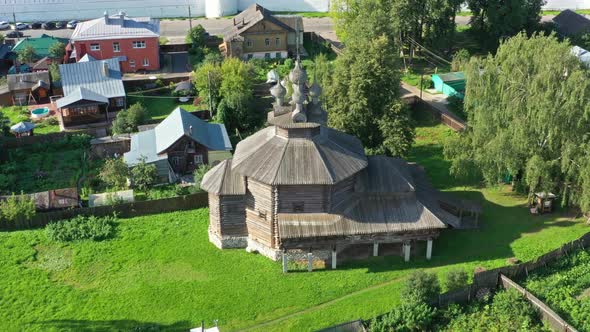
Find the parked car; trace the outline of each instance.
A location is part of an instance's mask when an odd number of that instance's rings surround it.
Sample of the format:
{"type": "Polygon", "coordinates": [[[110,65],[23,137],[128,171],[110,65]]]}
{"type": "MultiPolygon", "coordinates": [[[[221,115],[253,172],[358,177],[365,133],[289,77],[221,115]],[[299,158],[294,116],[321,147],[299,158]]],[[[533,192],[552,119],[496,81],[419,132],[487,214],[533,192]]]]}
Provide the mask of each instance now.
{"type": "Polygon", "coordinates": [[[72,20],[67,23],[67,28],[71,29],[75,29],[77,25],[79,22],[76,20],[72,20]]]}
{"type": "Polygon", "coordinates": [[[46,30],[51,30],[56,28],[56,27],[55,23],[51,21],[47,21],[42,24],[42,28],[46,30]]]}
{"type": "Polygon", "coordinates": [[[10,24],[6,21],[0,21],[0,30],[10,29],[8,28],[10,28],[10,24]]]}
{"type": "Polygon", "coordinates": [[[14,27],[15,30],[23,30],[28,28],[28,25],[24,23],[20,22],[17,22],[14,27]]]}
{"type": "Polygon", "coordinates": [[[40,29],[42,26],[42,22],[37,22],[39,21],[31,23],[30,27],[32,28],[30,29],[40,29]]]}
{"type": "Polygon", "coordinates": [[[20,31],[15,30],[8,32],[6,35],[7,38],[17,38],[22,37],[25,35],[20,31]]]}
{"type": "Polygon", "coordinates": [[[57,23],[56,21],[56,25],[55,23],[57,29],[63,29],[67,27],[67,23],[69,22],[63,21],[58,21],[57,23]]]}

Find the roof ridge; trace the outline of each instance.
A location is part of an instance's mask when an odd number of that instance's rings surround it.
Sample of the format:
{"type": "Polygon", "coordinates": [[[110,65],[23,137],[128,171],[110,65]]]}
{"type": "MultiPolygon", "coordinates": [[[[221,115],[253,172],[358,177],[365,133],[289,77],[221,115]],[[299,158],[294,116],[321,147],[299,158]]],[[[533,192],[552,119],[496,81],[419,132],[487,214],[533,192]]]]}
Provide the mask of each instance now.
{"type": "MultiPolygon", "coordinates": [[[[275,185],[276,179],[278,175],[278,173],[281,167],[280,167],[282,163],[288,147],[290,143],[289,140],[287,140],[287,144],[284,144],[283,149],[281,153],[281,156],[278,163],[277,162],[277,167],[275,173],[272,178],[272,184],[275,185]]],[[[272,140],[272,138],[267,141],[263,144],[266,144],[272,140]]]]}
{"type": "Polygon", "coordinates": [[[315,140],[311,140],[314,146],[316,153],[318,153],[320,161],[321,161],[324,166],[324,168],[327,172],[329,175],[330,179],[332,183],[335,183],[335,179],[334,175],[331,170],[326,163],[325,158],[326,156],[320,151],[322,150],[318,148],[318,144],[315,140]]]}

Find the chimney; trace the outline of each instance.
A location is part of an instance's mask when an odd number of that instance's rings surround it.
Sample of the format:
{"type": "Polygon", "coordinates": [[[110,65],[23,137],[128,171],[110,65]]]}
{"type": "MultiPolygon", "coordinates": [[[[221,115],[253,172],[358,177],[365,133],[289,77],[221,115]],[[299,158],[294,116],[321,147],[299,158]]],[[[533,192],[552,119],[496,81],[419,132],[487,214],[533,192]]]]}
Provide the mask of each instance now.
{"type": "Polygon", "coordinates": [[[103,76],[108,77],[109,77],[109,67],[107,62],[106,61],[102,63],[102,72],[103,76]]]}
{"type": "Polygon", "coordinates": [[[104,11],[104,15],[105,23],[108,24],[109,22],[108,12],[106,11],[104,11]]]}
{"type": "Polygon", "coordinates": [[[119,17],[121,21],[121,26],[124,27],[125,23],[125,17],[126,13],[122,11],[121,10],[118,14],[119,17]]]}

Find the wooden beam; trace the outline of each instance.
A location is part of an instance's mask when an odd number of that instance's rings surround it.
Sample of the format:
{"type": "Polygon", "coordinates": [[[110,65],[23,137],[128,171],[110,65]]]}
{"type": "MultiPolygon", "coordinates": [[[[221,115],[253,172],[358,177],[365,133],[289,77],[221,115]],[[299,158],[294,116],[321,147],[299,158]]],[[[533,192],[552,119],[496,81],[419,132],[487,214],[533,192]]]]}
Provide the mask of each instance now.
{"type": "Polygon", "coordinates": [[[409,262],[410,260],[410,256],[411,246],[409,242],[408,243],[404,243],[404,260],[405,262],[409,262]]]}
{"type": "Polygon", "coordinates": [[[312,272],[313,268],[312,263],[313,265],[313,258],[311,250],[310,253],[309,251],[307,255],[308,257],[308,272],[312,272]]]}
{"type": "Polygon", "coordinates": [[[427,241],[427,246],[426,257],[429,261],[431,259],[432,253],[433,239],[431,238],[430,237],[427,241]]]}
{"type": "Polygon", "coordinates": [[[373,245],[373,256],[378,256],[379,242],[374,242],[373,245]]]}
{"type": "Polygon", "coordinates": [[[333,248],[332,251],[332,261],[331,263],[332,269],[336,269],[337,265],[337,255],[336,248],[333,248]]]}
{"type": "Polygon", "coordinates": [[[288,271],[288,258],[285,250],[283,250],[282,255],[282,265],[283,273],[287,273],[288,271]]]}

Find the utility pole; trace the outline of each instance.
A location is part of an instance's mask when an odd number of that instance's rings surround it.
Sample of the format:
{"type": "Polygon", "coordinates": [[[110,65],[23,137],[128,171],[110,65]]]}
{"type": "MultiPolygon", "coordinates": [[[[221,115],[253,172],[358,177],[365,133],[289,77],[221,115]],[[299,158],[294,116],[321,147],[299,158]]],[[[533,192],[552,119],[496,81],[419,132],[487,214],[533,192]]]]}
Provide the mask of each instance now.
{"type": "Polygon", "coordinates": [[[192,23],[191,8],[189,4],[188,8],[189,24],[189,29],[193,30],[192,29],[192,23]]]}
{"type": "Polygon", "coordinates": [[[14,27],[16,32],[17,40],[20,40],[19,33],[19,31],[16,26],[16,16],[14,10],[13,11],[13,19],[14,27]]]}

